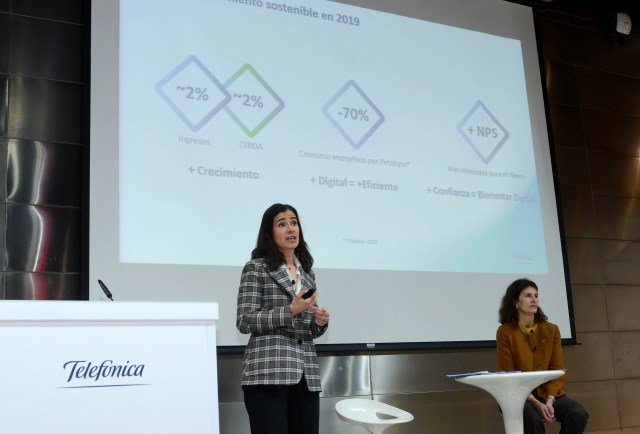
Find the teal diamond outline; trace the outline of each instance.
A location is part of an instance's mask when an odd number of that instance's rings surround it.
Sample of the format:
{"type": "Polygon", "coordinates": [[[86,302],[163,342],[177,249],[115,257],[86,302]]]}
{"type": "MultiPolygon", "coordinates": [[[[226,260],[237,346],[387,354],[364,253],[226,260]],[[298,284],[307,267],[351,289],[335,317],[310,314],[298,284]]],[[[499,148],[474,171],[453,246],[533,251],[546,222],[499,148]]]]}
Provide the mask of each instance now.
{"type": "Polygon", "coordinates": [[[225,106],[224,110],[247,135],[248,137],[252,138],[260,132],[284,107],[284,103],[271,87],[266,82],[250,64],[245,64],[233,74],[230,78],[225,81],[224,85],[226,89],[232,84],[242,75],[248,70],[263,87],[278,103],[277,107],[269,114],[251,131],[230,108],[225,106]]]}

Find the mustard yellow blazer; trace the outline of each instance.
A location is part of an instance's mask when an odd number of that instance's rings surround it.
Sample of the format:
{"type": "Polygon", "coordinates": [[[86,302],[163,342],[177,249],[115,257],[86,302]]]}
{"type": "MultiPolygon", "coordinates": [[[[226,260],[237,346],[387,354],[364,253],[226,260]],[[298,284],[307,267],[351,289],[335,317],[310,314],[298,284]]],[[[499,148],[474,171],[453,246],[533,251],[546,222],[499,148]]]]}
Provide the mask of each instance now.
{"type": "MultiPolygon", "coordinates": [[[[556,325],[545,321],[538,324],[536,330],[532,333],[527,334],[516,324],[504,324],[499,327],[496,334],[498,370],[503,371],[532,371],[564,369],[560,331],[556,325]]],[[[563,387],[565,375],[537,387],[537,394],[545,400],[548,395],[559,396],[564,395],[563,387]]]]}

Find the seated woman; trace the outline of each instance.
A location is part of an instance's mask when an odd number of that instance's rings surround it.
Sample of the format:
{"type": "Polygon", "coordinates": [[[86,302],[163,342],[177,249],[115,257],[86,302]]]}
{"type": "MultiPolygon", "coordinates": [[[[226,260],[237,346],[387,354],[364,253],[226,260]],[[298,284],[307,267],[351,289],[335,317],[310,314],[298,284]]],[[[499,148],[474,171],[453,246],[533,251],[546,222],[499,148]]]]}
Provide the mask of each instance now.
{"type": "MultiPolygon", "coordinates": [[[[560,332],[558,327],[550,322],[538,304],[538,286],[529,279],[519,279],[510,284],[502,300],[499,312],[499,320],[502,325],[498,328],[496,336],[498,361],[498,370],[503,371],[523,371],[556,370],[564,368],[560,332]]],[[[589,415],[580,404],[566,396],[563,390],[564,375],[541,385],[531,392],[527,398],[524,409],[524,434],[544,434],[545,425],[556,420],[561,423],[561,434],[583,434],[589,415]]]]}

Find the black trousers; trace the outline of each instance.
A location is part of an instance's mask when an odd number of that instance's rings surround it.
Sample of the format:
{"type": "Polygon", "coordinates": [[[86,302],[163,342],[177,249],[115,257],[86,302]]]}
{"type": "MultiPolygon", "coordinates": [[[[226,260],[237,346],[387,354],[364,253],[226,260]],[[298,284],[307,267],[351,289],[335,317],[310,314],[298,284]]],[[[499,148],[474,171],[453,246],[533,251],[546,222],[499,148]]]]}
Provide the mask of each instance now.
{"type": "MultiPolygon", "coordinates": [[[[564,395],[557,398],[553,406],[556,420],[561,424],[560,434],[582,434],[586,426],[588,419],[588,414],[582,405],[564,395]]],[[[524,408],[524,434],[545,434],[545,426],[533,404],[526,401],[524,408]]],[[[544,401],[536,396],[542,403],[544,401]]]]}
{"type": "Polygon", "coordinates": [[[254,386],[243,386],[245,406],[249,416],[251,434],[319,434],[319,392],[312,392],[308,390],[304,376],[297,385],[281,386],[262,385],[254,386]]]}

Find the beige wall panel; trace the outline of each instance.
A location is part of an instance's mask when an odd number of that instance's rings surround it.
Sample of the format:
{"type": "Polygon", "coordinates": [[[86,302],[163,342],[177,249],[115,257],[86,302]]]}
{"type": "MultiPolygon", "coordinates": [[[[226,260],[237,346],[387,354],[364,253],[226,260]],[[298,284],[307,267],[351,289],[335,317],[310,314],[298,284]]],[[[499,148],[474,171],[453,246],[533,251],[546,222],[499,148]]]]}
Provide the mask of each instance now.
{"type": "Polygon", "coordinates": [[[596,222],[594,208],[591,194],[583,193],[563,192],[561,197],[564,228],[566,237],[594,238],[596,235],[596,222]]]}
{"type": "Polygon", "coordinates": [[[578,333],[585,332],[608,331],[609,329],[605,289],[603,285],[572,285],[572,298],[574,313],[575,326],[578,333]]]}
{"type": "Polygon", "coordinates": [[[603,263],[604,279],[607,284],[636,285],[640,284],[640,242],[618,241],[613,241],[603,240],[601,243],[601,254],[603,263]]]}
{"type": "Polygon", "coordinates": [[[640,286],[623,286],[607,285],[605,291],[606,303],[608,314],[609,326],[611,331],[625,331],[640,330],[640,286]]]}
{"type": "Polygon", "coordinates": [[[566,382],[578,382],[614,379],[614,368],[612,360],[611,351],[610,332],[593,332],[591,333],[578,333],[577,340],[582,345],[572,345],[563,347],[563,351],[567,373],[566,382]]]}
{"type": "Polygon", "coordinates": [[[598,194],[631,197],[640,197],[640,158],[595,151],[589,151],[589,158],[591,178],[594,193],[598,194]]]}
{"type": "Polygon", "coordinates": [[[629,240],[640,240],[640,199],[625,197],[606,196],[596,195],[594,197],[596,228],[597,226],[597,236],[606,239],[629,240]]]}
{"type": "Polygon", "coordinates": [[[634,427],[630,428],[623,428],[622,430],[622,434],[640,434],[640,427],[634,427]]]}
{"type": "Polygon", "coordinates": [[[621,427],[640,427],[640,379],[629,379],[627,380],[618,380],[617,386],[620,408],[621,427]]]}
{"type": "Polygon", "coordinates": [[[495,349],[435,351],[423,354],[402,354],[372,355],[371,360],[371,378],[373,394],[378,395],[469,389],[471,387],[446,378],[445,374],[472,372],[484,370],[495,371],[497,363],[495,349]]]}
{"type": "Polygon", "coordinates": [[[613,361],[614,365],[615,373],[617,379],[634,378],[640,377],[640,331],[631,331],[629,332],[616,332],[612,333],[611,341],[613,361]]]}
{"type": "Polygon", "coordinates": [[[589,414],[589,421],[585,431],[602,431],[620,429],[620,420],[618,406],[618,398],[615,380],[608,381],[595,381],[572,383],[567,383],[565,389],[568,396],[582,404],[589,414]]]}
{"type": "Polygon", "coordinates": [[[603,431],[585,431],[585,434],[622,434],[624,433],[620,430],[607,430],[603,431]]]}
{"type": "Polygon", "coordinates": [[[574,284],[598,284],[603,282],[599,249],[599,241],[594,239],[574,238],[567,238],[566,243],[571,283],[574,284]]]}
{"type": "MultiPolygon", "coordinates": [[[[497,403],[491,395],[482,390],[473,388],[473,390],[397,395],[375,396],[376,399],[405,410],[413,414],[415,419],[409,423],[398,425],[385,431],[385,434],[467,434],[504,434],[504,427],[497,403]]],[[[365,434],[366,430],[359,433],[365,434]]]]}

